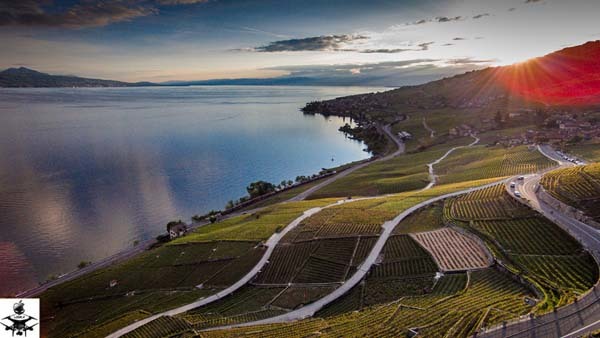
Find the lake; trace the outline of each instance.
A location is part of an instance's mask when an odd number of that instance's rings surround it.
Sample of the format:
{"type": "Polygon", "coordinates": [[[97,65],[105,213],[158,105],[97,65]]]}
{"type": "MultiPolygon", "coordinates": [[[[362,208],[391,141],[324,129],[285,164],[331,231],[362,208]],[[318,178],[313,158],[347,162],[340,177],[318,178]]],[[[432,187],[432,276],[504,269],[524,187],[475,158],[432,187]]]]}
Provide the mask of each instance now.
{"type": "Polygon", "coordinates": [[[72,271],[81,260],[96,261],[133,245],[134,240],[149,239],[164,231],[166,222],[175,219],[189,220],[192,215],[223,208],[227,201],[245,195],[247,184],[258,179],[273,182],[316,173],[323,167],[330,167],[369,157],[362,143],[347,138],[337,129],[346,122],[342,118],[304,115],[298,110],[308,101],[380,90],[383,88],[338,87],[200,86],[196,87],[54,89],[0,89],[0,288],[0,295],[30,288],[51,275],[72,271]]]}

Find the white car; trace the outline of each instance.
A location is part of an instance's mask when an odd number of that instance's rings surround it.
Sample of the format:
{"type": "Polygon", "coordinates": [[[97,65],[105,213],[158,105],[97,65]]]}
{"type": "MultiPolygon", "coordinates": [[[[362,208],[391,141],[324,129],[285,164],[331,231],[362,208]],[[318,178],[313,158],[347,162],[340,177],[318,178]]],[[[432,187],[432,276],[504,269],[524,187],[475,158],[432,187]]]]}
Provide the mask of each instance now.
{"type": "Polygon", "coordinates": [[[521,198],[522,196],[520,192],[519,191],[515,191],[514,194],[516,197],[521,198]]]}
{"type": "Polygon", "coordinates": [[[520,180],[524,180],[525,177],[523,176],[519,176],[518,179],[518,180],[522,181],[520,180]]]}
{"type": "Polygon", "coordinates": [[[516,185],[516,183],[514,182],[510,182],[510,188],[513,188],[514,189],[516,185]]]}

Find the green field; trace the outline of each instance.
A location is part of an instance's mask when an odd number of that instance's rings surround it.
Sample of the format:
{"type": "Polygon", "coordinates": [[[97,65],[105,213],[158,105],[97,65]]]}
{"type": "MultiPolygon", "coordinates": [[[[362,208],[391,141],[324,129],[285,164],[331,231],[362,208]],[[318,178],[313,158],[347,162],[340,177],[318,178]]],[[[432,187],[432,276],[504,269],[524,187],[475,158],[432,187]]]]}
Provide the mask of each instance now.
{"type": "Polygon", "coordinates": [[[549,160],[538,152],[536,148],[529,149],[525,146],[521,146],[512,148],[505,148],[501,146],[490,147],[481,145],[472,147],[459,149],[454,152],[443,161],[435,167],[440,183],[449,183],[496,177],[505,177],[520,174],[533,173],[554,166],[554,162],[549,160]]]}
{"type": "Polygon", "coordinates": [[[376,195],[398,193],[407,191],[420,189],[426,186],[430,182],[426,165],[440,157],[449,149],[456,145],[465,145],[473,141],[469,138],[460,138],[447,143],[432,147],[425,152],[421,152],[403,155],[387,161],[377,162],[358,170],[312,194],[309,198],[314,198],[356,196],[372,196],[376,195]]]}

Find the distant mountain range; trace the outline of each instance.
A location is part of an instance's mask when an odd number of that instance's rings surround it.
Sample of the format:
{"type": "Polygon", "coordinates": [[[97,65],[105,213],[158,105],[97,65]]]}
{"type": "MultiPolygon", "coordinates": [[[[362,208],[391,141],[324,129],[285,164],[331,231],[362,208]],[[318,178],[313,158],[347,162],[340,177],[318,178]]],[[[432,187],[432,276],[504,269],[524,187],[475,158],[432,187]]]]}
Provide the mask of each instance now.
{"type": "Polygon", "coordinates": [[[154,86],[158,84],[147,82],[141,82],[133,83],[110,80],[95,79],[72,76],[58,75],[52,75],[40,72],[24,67],[18,68],[10,68],[0,72],[0,87],[123,87],[146,86],[154,86]]]}
{"type": "MultiPolygon", "coordinates": [[[[425,83],[417,86],[406,86],[393,92],[398,94],[405,93],[407,102],[416,100],[421,97],[427,97],[428,105],[432,104],[441,105],[450,103],[456,106],[467,106],[478,105],[503,97],[512,96],[535,102],[553,105],[596,104],[600,103],[600,41],[592,41],[578,46],[566,48],[553,53],[509,66],[491,67],[433,81],[436,78],[418,77],[410,78],[404,82],[425,83]]],[[[162,83],[140,82],[133,83],[116,81],[84,78],[72,76],[51,75],[22,67],[8,69],[0,73],[0,87],[117,87],[152,86],[226,85],[326,85],[401,86],[400,79],[380,74],[362,77],[344,76],[297,76],[293,74],[271,78],[220,79],[197,81],[175,81],[162,83]]]]}

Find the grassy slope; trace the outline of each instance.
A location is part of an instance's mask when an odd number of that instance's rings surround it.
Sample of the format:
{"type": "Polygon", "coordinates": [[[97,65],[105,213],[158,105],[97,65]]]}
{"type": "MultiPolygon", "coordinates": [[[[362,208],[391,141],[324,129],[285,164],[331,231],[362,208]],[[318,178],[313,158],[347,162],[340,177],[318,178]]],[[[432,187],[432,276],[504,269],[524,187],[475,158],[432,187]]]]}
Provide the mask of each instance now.
{"type": "Polygon", "coordinates": [[[304,202],[295,202],[267,208],[255,214],[245,215],[202,227],[190,234],[161,247],[146,252],[128,261],[102,269],[54,287],[41,295],[42,307],[45,315],[44,326],[50,336],[68,336],[80,333],[85,336],[103,335],[111,328],[129,323],[142,317],[187,303],[216,292],[238,280],[257,263],[265,248],[255,247],[257,243],[266,239],[279,228],[286,225],[305,210],[315,206],[329,204],[331,200],[315,200],[304,202]],[[111,280],[115,280],[119,283],[113,287],[108,287],[111,280]],[[199,290],[194,286],[205,283],[205,289],[199,290]],[[119,325],[112,322],[118,321],[119,325]]]}

